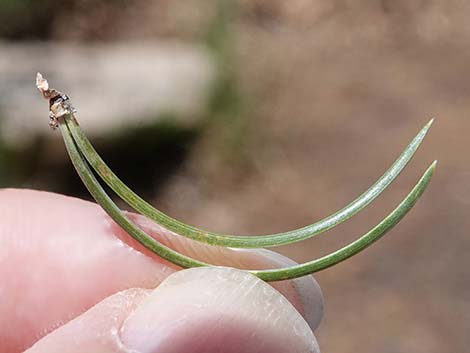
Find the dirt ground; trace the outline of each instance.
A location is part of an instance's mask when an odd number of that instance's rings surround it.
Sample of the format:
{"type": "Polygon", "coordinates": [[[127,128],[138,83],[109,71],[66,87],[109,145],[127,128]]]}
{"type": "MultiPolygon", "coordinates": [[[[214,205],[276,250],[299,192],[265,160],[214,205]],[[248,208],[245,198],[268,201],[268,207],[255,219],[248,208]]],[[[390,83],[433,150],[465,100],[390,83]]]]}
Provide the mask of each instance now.
{"type": "Polygon", "coordinates": [[[234,182],[224,173],[210,175],[196,186],[192,185],[208,155],[196,156],[187,172],[174,178],[163,201],[171,213],[203,227],[234,232],[273,232],[301,226],[327,215],[341,207],[364,190],[382,173],[425,122],[434,115],[436,121],[422,148],[406,171],[382,198],[350,222],[304,244],[282,248],[282,252],[302,262],[337,248],[371,228],[402,199],[432,160],[439,159],[438,170],[427,192],[407,218],[383,240],[359,256],[316,276],[323,288],[326,300],[325,319],[317,333],[323,352],[379,352],[402,353],[466,352],[470,346],[470,245],[468,213],[470,209],[470,171],[468,150],[470,74],[469,24],[466,18],[470,13],[470,6],[462,1],[435,2],[406,1],[326,2],[292,1],[278,16],[262,25],[252,23],[249,16],[239,25],[238,50],[243,86],[255,102],[250,108],[250,153],[256,167],[248,176],[234,182]]]}

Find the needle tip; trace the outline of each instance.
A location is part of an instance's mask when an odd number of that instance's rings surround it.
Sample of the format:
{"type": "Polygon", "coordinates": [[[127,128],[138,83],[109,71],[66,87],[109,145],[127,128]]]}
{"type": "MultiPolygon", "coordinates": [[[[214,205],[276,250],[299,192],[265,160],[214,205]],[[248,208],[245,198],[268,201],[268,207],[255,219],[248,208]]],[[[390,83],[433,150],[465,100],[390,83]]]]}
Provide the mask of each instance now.
{"type": "Polygon", "coordinates": [[[430,127],[433,123],[435,119],[435,117],[432,117],[426,125],[426,126],[429,130],[430,127]]]}
{"type": "Polygon", "coordinates": [[[426,172],[426,174],[431,175],[433,175],[436,169],[438,162],[437,160],[434,160],[428,168],[426,172]]]}

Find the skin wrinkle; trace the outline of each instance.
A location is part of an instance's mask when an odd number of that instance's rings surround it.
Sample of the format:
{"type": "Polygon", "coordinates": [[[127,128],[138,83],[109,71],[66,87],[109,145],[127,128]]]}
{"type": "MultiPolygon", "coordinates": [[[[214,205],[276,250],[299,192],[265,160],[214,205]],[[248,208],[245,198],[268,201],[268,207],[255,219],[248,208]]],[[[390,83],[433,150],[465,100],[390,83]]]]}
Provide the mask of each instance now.
{"type": "MultiPolygon", "coordinates": [[[[124,323],[128,316],[132,314],[137,308],[139,306],[135,306],[129,313],[119,324],[119,327],[115,327],[115,330],[113,330],[112,335],[114,337],[116,345],[123,353],[140,353],[136,351],[125,346],[126,345],[122,342],[120,333],[122,329],[124,323]]],[[[151,292],[151,290],[143,290],[141,300],[142,300],[149,296],[151,292]]]]}
{"type": "Polygon", "coordinates": [[[51,352],[56,353],[65,351],[78,352],[83,352],[82,348],[92,345],[100,347],[100,351],[118,353],[139,353],[127,348],[121,341],[118,333],[125,319],[137,308],[141,301],[148,297],[151,290],[136,288],[132,288],[114,294],[88,310],[80,316],[72,320],[59,328],[48,336],[39,341],[24,353],[47,353],[51,352]],[[89,342],[90,335],[94,336],[94,344],[89,342]],[[85,339],[79,334],[85,334],[85,339]],[[97,313],[101,315],[97,320],[97,313]]]}
{"type": "MultiPolygon", "coordinates": [[[[135,306],[124,319],[120,322],[119,326],[116,330],[114,337],[115,337],[117,346],[124,352],[122,353],[141,353],[131,348],[130,348],[125,345],[121,338],[121,333],[123,329],[123,326],[128,317],[139,307],[135,306]]],[[[151,293],[153,291],[149,289],[144,291],[144,295],[142,296],[141,301],[148,297],[151,293]]]]}

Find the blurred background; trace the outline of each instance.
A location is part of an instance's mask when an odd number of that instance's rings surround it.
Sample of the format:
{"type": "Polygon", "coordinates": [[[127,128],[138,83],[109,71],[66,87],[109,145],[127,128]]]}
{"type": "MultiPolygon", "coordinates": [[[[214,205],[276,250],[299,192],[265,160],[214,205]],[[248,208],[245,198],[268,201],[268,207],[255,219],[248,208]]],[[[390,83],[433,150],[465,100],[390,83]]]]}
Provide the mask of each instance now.
{"type": "Polygon", "coordinates": [[[66,156],[60,134],[47,129],[47,107],[34,86],[36,71],[41,71],[54,86],[70,94],[83,128],[107,162],[124,181],[160,209],[187,222],[211,230],[243,234],[278,232],[302,226],[336,211],[368,188],[385,170],[432,115],[438,118],[413,162],[385,194],[354,219],[313,240],[278,249],[298,261],[306,261],[343,246],[372,227],[396,206],[434,158],[440,161],[434,180],[413,211],[387,237],[357,257],[316,275],[326,297],[326,317],[316,334],[323,352],[418,353],[466,352],[470,346],[470,217],[470,172],[468,148],[470,98],[470,2],[461,0],[329,0],[205,0],[179,1],[1,0],[0,11],[0,186],[41,189],[89,198],[66,156]]]}

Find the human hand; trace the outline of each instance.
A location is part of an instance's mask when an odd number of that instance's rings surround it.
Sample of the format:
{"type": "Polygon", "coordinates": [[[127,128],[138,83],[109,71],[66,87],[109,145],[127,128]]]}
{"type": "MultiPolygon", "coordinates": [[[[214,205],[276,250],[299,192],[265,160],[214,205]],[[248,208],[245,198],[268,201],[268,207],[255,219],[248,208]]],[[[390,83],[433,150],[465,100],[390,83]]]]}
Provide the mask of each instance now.
{"type": "MultiPolygon", "coordinates": [[[[146,353],[277,352],[319,352],[313,332],[322,318],[323,304],[321,291],[312,276],[268,284],[245,272],[224,267],[201,268],[182,270],[150,253],[123,231],[95,204],[81,200],[45,192],[7,189],[0,192],[0,353],[17,353],[25,350],[29,353],[121,352],[146,353]]],[[[129,214],[130,218],[162,243],[193,257],[222,266],[233,266],[239,268],[274,268],[292,264],[291,260],[268,250],[241,250],[212,247],[192,241],[169,232],[139,215],[129,214]]]]}

